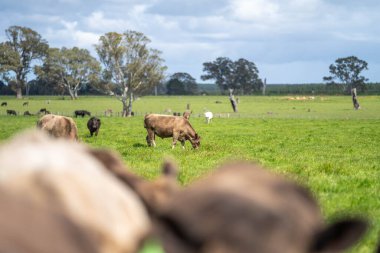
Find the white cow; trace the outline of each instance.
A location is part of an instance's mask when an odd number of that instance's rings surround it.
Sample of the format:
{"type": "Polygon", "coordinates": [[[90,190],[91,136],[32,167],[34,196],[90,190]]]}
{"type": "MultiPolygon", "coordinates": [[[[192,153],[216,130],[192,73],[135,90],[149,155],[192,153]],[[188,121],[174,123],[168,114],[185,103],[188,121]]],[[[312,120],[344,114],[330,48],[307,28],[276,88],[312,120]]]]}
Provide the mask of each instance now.
{"type": "Polygon", "coordinates": [[[212,118],[213,118],[213,113],[209,111],[208,111],[204,113],[206,119],[206,123],[209,124],[210,123],[212,118]]]}

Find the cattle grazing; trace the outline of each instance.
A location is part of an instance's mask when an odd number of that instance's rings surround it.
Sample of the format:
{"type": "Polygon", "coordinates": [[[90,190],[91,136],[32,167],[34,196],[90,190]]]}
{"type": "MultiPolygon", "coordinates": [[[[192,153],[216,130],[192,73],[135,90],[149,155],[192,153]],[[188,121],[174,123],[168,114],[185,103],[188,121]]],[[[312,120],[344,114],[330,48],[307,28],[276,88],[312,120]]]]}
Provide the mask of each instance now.
{"type": "Polygon", "coordinates": [[[191,253],[200,252],[204,253],[227,252],[241,253],[252,252],[270,253],[283,252],[289,253],[296,252],[340,252],[356,243],[365,232],[368,226],[366,221],[359,218],[352,218],[342,219],[332,224],[326,225],[317,203],[310,192],[306,188],[278,176],[272,174],[256,165],[240,163],[226,165],[219,169],[210,176],[193,184],[174,194],[160,212],[160,218],[163,225],[160,233],[165,251],[169,253],[191,253]]]}
{"type": "Polygon", "coordinates": [[[104,113],[105,116],[112,116],[113,114],[113,113],[112,109],[107,109],[104,113]]]}
{"type": "Polygon", "coordinates": [[[2,108],[4,105],[6,107],[8,105],[7,102],[2,102],[1,104],[2,108]]]}
{"type": "Polygon", "coordinates": [[[41,108],[38,113],[41,114],[46,114],[44,115],[50,114],[50,110],[49,112],[46,108],[41,108]]]}
{"type": "Polygon", "coordinates": [[[190,111],[185,111],[182,116],[186,119],[189,120],[190,116],[192,112],[190,111]]]}
{"type": "Polygon", "coordinates": [[[29,104],[29,102],[25,102],[24,101],[23,106],[28,106],[29,104]]]}
{"type": "Polygon", "coordinates": [[[41,129],[46,132],[50,135],[54,137],[60,138],[64,138],[72,140],[78,140],[78,136],[77,132],[78,132],[76,124],[72,118],[68,117],[50,114],[49,114],[40,118],[37,123],[37,128],[41,129]]]}
{"type": "Polygon", "coordinates": [[[7,110],[6,113],[7,111],[7,115],[12,115],[17,116],[17,114],[15,110],[7,110]]]}
{"type": "Polygon", "coordinates": [[[174,148],[178,140],[181,142],[183,149],[186,139],[190,141],[194,149],[199,148],[200,144],[200,137],[195,131],[188,120],[183,117],[172,116],[168,115],[152,114],[147,114],[144,119],[144,126],[146,129],[148,134],[146,138],[148,146],[156,146],[155,139],[156,135],[162,138],[166,138],[173,137],[172,148],[174,148]]]}
{"type": "Polygon", "coordinates": [[[89,128],[90,134],[92,137],[95,132],[95,136],[97,136],[99,131],[99,129],[101,125],[101,120],[99,118],[95,117],[92,117],[88,120],[87,125],[88,130],[89,128]]]}
{"type": "Polygon", "coordinates": [[[212,118],[213,118],[213,113],[209,111],[208,111],[204,113],[207,125],[208,124],[210,123],[212,118]]]}
{"type": "Polygon", "coordinates": [[[29,111],[25,111],[23,115],[26,116],[31,116],[34,115],[29,112],[29,111]]]}
{"type": "MultiPolygon", "coordinates": [[[[0,186],[19,196],[27,198],[33,204],[42,208],[59,212],[70,222],[66,224],[64,219],[56,221],[67,225],[61,229],[72,230],[71,238],[76,238],[72,245],[56,244],[57,250],[43,251],[29,251],[25,250],[21,253],[54,252],[80,252],[82,251],[68,250],[76,244],[81,244],[81,240],[86,234],[95,245],[95,251],[86,250],[82,252],[119,253],[133,253],[138,251],[151,229],[151,223],[143,203],[133,190],[123,184],[108,171],[117,166],[122,166],[122,159],[114,153],[104,150],[95,150],[83,144],[60,139],[49,138],[44,132],[34,131],[22,135],[5,144],[0,147],[0,186]],[[70,223],[75,224],[74,228],[70,228],[70,223]],[[14,159],[14,157],[22,157],[22,159],[14,159]]],[[[13,231],[1,232],[5,223],[1,222],[0,235],[11,235],[0,238],[0,242],[8,240],[17,240],[11,237],[13,231]]],[[[39,233],[29,235],[29,244],[39,243],[51,237],[39,238],[35,243],[32,239],[39,236],[44,236],[48,231],[40,235],[39,233]]],[[[27,234],[31,232],[27,224],[31,224],[33,220],[28,223],[19,223],[19,229],[25,230],[18,232],[27,234]]],[[[23,209],[24,218],[20,221],[35,218],[28,213],[29,209],[23,209]]],[[[51,236],[65,234],[67,231],[59,231],[56,235],[53,228],[51,236]]],[[[9,218],[5,215],[1,220],[9,218]]],[[[21,252],[17,250],[5,252],[21,252]]],[[[54,242],[46,241],[47,245],[54,242]]]]}
{"type": "Polygon", "coordinates": [[[83,110],[76,110],[75,112],[74,110],[75,117],[81,116],[84,117],[86,115],[91,116],[91,113],[89,111],[83,110]]]}

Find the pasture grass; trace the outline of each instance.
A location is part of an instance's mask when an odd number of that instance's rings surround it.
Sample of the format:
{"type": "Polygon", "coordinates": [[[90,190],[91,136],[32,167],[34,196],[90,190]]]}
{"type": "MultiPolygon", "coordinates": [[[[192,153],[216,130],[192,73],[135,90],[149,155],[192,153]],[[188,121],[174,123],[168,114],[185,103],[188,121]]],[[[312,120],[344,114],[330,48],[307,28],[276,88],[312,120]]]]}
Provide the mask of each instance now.
{"type": "MultiPolygon", "coordinates": [[[[283,174],[309,187],[320,203],[324,215],[330,221],[345,215],[359,214],[369,219],[371,224],[371,229],[362,242],[350,252],[373,252],[380,233],[380,100],[378,96],[359,97],[362,110],[353,111],[351,97],[317,97],[313,100],[301,101],[287,100],[287,97],[240,97],[239,113],[233,114],[227,97],[215,96],[187,97],[144,97],[134,102],[134,110],[138,116],[129,118],[100,116],[102,123],[98,137],[90,137],[86,125],[88,118],[76,118],[81,141],[94,147],[114,149],[120,153],[126,164],[132,171],[148,179],[153,179],[159,175],[162,162],[167,158],[173,159],[180,169],[179,180],[181,184],[186,185],[210,172],[222,163],[234,160],[254,161],[261,164],[270,170],[283,174]],[[173,111],[183,112],[189,102],[193,113],[190,121],[202,139],[200,149],[193,150],[190,144],[186,142],[186,150],[181,149],[179,142],[176,149],[171,150],[171,139],[156,139],[157,148],[148,148],[145,141],[146,131],[143,126],[143,114],[150,112],[162,113],[169,108],[173,111]],[[205,109],[213,111],[216,116],[210,124],[205,124],[204,118],[200,117],[205,109]]],[[[121,103],[114,98],[104,97],[83,97],[76,101],[64,100],[52,97],[30,97],[28,111],[35,112],[44,107],[53,112],[70,115],[77,109],[86,109],[101,116],[104,110],[109,108],[116,112],[121,110],[121,103]]],[[[7,97],[0,97],[0,101],[8,101],[8,108],[0,107],[0,140],[5,140],[24,129],[35,127],[38,116],[27,117],[21,116],[5,116],[5,109],[26,110],[21,101],[7,97]]]]}

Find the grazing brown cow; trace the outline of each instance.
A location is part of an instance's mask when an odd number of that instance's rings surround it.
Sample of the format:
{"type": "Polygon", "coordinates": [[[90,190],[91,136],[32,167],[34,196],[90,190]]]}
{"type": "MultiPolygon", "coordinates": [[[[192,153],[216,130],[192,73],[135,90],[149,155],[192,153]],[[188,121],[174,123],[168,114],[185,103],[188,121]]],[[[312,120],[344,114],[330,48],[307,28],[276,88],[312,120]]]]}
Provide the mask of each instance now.
{"type": "Polygon", "coordinates": [[[146,138],[148,146],[156,146],[155,139],[155,135],[164,138],[173,137],[172,148],[174,148],[178,140],[181,142],[183,149],[186,140],[189,140],[195,149],[199,148],[200,144],[200,138],[193,128],[188,120],[183,117],[179,116],[175,116],[155,114],[147,114],[144,119],[144,126],[147,130],[148,134],[146,138]]]}
{"type": "MultiPolygon", "coordinates": [[[[10,142],[0,147],[0,186],[14,193],[27,198],[34,204],[42,208],[55,210],[61,213],[87,234],[91,235],[95,242],[97,250],[102,253],[136,253],[150,231],[151,225],[148,215],[140,199],[133,190],[127,187],[118,180],[108,171],[115,166],[122,166],[122,161],[120,157],[108,151],[100,150],[94,150],[82,144],[65,140],[49,138],[44,132],[36,131],[18,136],[10,142]],[[13,159],[16,157],[22,157],[22,159],[13,159]]],[[[80,239],[81,234],[71,235],[80,239]]],[[[28,231],[28,227],[19,227],[28,231]]],[[[25,211],[28,218],[27,210],[25,211]]],[[[65,252],[73,252],[69,250],[65,252]]]]}
{"type": "Polygon", "coordinates": [[[38,122],[37,123],[37,128],[44,130],[52,136],[59,138],[66,138],[72,140],[78,140],[77,129],[77,128],[76,124],[72,118],[68,117],[50,114],[49,114],[40,118],[38,122]]]}
{"type": "Polygon", "coordinates": [[[163,235],[163,243],[166,253],[194,253],[198,252],[207,253],[245,253],[250,252],[273,253],[339,252],[356,243],[366,230],[367,224],[364,220],[354,218],[342,220],[329,225],[325,225],[318,205],[310,193],[303,187],[268,172],[254,165],[246,164],[232,164],[219,169],[211,176],[194,184],[175,194],[161,212],[160,218],[164,227],[160,234],[163,235]]]}

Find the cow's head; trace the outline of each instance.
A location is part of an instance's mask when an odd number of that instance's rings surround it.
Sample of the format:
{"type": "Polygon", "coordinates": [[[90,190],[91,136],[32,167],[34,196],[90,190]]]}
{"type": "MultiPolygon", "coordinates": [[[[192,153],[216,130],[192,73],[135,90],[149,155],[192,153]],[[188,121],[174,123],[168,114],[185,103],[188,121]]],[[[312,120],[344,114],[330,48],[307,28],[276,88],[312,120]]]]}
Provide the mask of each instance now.
{"type": "Polygon", "coordinates": [[[200,141],[201,137],[197,134],[195,134],[194,138],[191,138],[189,139],[194,149],[198,149],[200,146],[200,141]]]}

